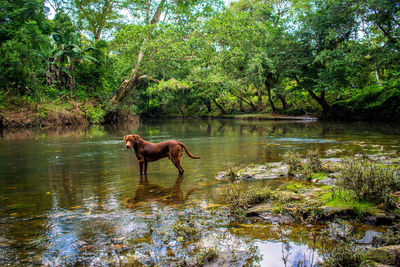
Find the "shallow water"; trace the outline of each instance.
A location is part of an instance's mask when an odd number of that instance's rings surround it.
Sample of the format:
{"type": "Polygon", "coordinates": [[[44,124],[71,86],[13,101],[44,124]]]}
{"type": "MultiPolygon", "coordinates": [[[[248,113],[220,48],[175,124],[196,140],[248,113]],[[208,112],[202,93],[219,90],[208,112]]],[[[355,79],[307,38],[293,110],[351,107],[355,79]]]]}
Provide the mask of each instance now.
{"type": "MultiPolygon", "coordinates": [[[[313,147],[320,149],[327,158],[359,153],[364,150],[370,153],[400,151],[400,127],[388,124],[297,122],[254,122],[227,120],[152,120],[136,125],[124,125],[112,127],[96,126],[89,128],[77,128],[63,127],[48,129],[1,131],[0,148],[0,264],[46,264],[50,265],[79,264],[91,264],[102,265],[113,264],[176,265],[183,261],[192,262],[200,250],[195,244],[216,248],[221,255],[226,255],[224,264],[259,263],[264,266],[295,265],[299,262],[310,265],[321,259],[310,233],[321,233],[325,227],[313,227],[309,229],[280,228],[266,223],[250,224],[234,224],[226,215],[222,193],[223,183],[215,179],[216,174],[226,168],[227,164],[244,165],[279,161],[285,152],[292,150],[302,152],[313,147]],[[179,179],[177,169],[166,159],[150,163],[147,180],[139,178],[139,170],[134,153],[125,149],[122,140],[123,135],[134,133],[151,142],[175,139],[184,142],[192,154],[202,157],[198,161],[183,155],[182,165],[185,170],[184,179],[179,179]],[[180,232],[179,227],[186,224],[201,230],[193,239],[180,232]],[[286,258],[286,248],[291,248],[286,258]],[[234,255],[229,254],[234,249],[234,255]]],[[[279,184],[281,180],[252,182],[249,186],[259,186],[271,183],[279,184]]]]}

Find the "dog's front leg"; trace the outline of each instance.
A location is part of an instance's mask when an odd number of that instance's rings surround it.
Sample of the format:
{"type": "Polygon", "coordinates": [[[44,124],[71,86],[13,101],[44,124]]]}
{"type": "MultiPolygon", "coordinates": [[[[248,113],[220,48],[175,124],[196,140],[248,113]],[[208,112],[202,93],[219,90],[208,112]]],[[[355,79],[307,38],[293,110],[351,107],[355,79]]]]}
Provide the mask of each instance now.
{"type": "Polygon", "coordinates": [[[148,161],[146,160],[144,160],[144,175],[147,175],[147,169],[148,161]]]}
{"type": "Polygon", "coordinates": [[[140,171],[140,175],[144,174],[143,173],[143,170],[144,160],[142,159],[138,161],[139,163],[140,171]]]}

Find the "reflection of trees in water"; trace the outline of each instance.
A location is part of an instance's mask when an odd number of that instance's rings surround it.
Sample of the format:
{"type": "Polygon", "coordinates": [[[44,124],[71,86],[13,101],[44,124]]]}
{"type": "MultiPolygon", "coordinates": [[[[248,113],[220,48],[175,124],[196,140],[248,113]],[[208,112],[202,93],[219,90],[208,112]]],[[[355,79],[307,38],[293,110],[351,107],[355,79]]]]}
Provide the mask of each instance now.
{"type": "MultiPolygon", "coordinates": [[[[107,203],[117,202],[113,193],[118,191],[113,183],[107,183],[108,171],[109,167],[106,153],[95,153],[91,153],[91,148],[86,146],[78,145],[72,145],[68,147],[63,147],[62,152],[57,156],[53,160],[48,166],[48,173],[52,194],[58,198],[58,206],[64,208],[70,208],[71,206],[94,205],[100,208],[107,203]],[[90,201],[92,203],[85,203],[90,201]]],[[[100,147],[100,150],[104,149],[104,152],[108,149],[100,147]]]]}
{"type": "Polygon", "coordinates": [[[85,125],[76,125],[74,126],[58,126],[54,127],[34,128],[19,128],[3,129],[1,132],[1,137],[5,140],[15,140],[32,139],[44,136],[51,137],[70,137],[68,136],[76,137],[83,136],[81,135],[86,134],[89,128],[85,125]]]}
{"type": "Polygon", "coordinates": [[[181,120],[173,119],[168,121],[162,120],[150,120],[143,122],[139,130],[142,132],[143,136],[150,136],[156,134],[164,134],[179,133],[180,136],[233,136],[240,136],[253,135],[261,137],[277,134],[294,134],[298,133],[302,134],[305,130],[320,134],[322,130],[320,122],[298,122],[276,121],[251,121],[227,119],[218,119],[202,120],[198,119],[186,120],[181,120]]]}
{"type": "Polygon", "coordinates": [[[89,126],[85,125],[64,126],[24,129],[19,128],[9,129],[0,129],[0,136],[5,140],[17,140],[35,138],[43,136],[52,137],[78,137],[84,135],[89,135],[118,134],[122,136],[128,133],[135,133],[139,131],[145,136],[150,136],[160,134],[164,134],[179,133],[180,136],[190,136],[195,135],[206,136],[237,135],[241,136],[250,135],[255,135],[259,137],[274,135],[291,135],[306,136],[315,135],[323,137],[339,133],[349,138],[353,137],[355,133],[364,133],[370,136],[381,137],[385,135],[400,135],[400,127],[395,123],[343,122],[324,122],[314,121],[310,122],[298,121],[256,121],[225,119],[190,119],[186,120],[180,119],[151,119],[141,122],[134,122],[100,126],[100,125],[89,126]]]}

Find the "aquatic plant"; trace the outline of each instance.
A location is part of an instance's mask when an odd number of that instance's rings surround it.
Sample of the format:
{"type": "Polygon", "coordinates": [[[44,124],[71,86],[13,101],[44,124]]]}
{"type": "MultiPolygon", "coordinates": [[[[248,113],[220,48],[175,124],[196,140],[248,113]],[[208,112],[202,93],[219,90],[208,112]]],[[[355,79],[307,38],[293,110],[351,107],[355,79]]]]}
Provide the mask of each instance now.
{"type": "Polygon", "coordinates": [[[313,172],[315,172],[322,171],[323,169],[322,163],[320,157],[320,153],[318,149],[314,148],[313,149],[309,149],[306,153],[305,158],[305,167],[313,172]]]}
{"type": "Polygon", "coordinates": [[[399,225],[398,223],[391,226],[380,236],[374,236],[373,243],[374,246],[382,246],[399,245],[400,243],[400,223],[399,225]]]}
{"type": "Polygon", "coordinates": [[[288,164],[289,167],[288,172],[288,176],[291,177],[295,176],[295,175],[302,167],[302,162],[301,155],[298,153],[293,151],[289,151],[283,155],[283,163],[288,164]]]}
{"type": "Polygon", "coordinates": [[[322,216],[320,216],[322,212],[321,207],[321,201],[318,199],[314,200],[312,199],[308,199],[304,202],[297,194],[287,191],[281,191],[276,194],[276,199],[274,203],[275,206],[274,211],[283,214],[288,214],[294,220],[300,222],[313,222],[322,216]]]}
{"type": "Polygon", "coordinates": [[[245,210],[251,206],[262,202],[272,197],[272,192],[269,187],[255,188],[246,189],[242,188],[239,183],[229,183],[224,190],[224,194],[230,209],[230,214],[239,217],[245,217],[245,210]]]}
{"type": "Polygon", "coordinates": [[[314,172],[320,172],[324,170],[320,157],[320,152],[316,149],[309,149],[306,153],[303,159],[299,153],[292,151],[286,153],[283,158],[283,162],[289,165],[288,176],[291,177],[295,177],[307,180],[311,180],[314,172]]]}
{"type": "Polygon", "coordinates": [[[210,247],[208,248],[204,248],[200,249],[196,256],[196,260],[197,262],[196,266],[203,266],[215,259],[218,256],[217,251],[214,247],[210,247]]]}
{"type": "Polygon", "coordinates": [[[226,162],[227,171],[225,173],[225,177],[227,181],[232,182],[238,179],[239,178],[239,174],[238,171],[240,170],[231,163],[229,161],[227,164],[226,162]]]}
{"type": "Polygon", "coordinates": [[[288,191],[296,193],[307,188],[306,182],[299,181],[295,180],[293,180],[283,186],[283,190],[284,189],[288,191]]]}
{"type": "Polygon", "coordinates": [[[343,161],[343,169],[337,183],[338,188],[352,190],[358,200],[370,201],[377,204],[383,204],[385,208],[392,208],[396,207],[397,199],[397,193],[400,189],[400,179],[398,171],[390,168],[383,164],[373,162],[367,159],[348,158],[343,161]]]}
{"type": "Polygon", "coordinates": [[[201,234],[201,233],[192,220],[188,220],[184,221],[178,220],[173,227],[174,232],[177,237],[186,241],[200,238],[201,234]]]}
{"type": "Polygon", "coordinates": [[[324,260],[323,265],[325,267],[344,267],[342,266],[350,267],[373,266],[366,260],[364,255],[361,249],[354,244],[350,237],[348,237],[338,241],[337,245],[333,246],[324,256],[324,260]]]}

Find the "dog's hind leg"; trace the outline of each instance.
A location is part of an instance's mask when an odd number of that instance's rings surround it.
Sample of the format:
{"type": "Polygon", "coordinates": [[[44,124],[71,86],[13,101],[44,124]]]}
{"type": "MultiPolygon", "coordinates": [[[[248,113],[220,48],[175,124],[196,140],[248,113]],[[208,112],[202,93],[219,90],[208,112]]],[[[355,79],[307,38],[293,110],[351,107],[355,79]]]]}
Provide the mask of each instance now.
{"type": "Polygon", "coordinates": [[[180,164],[180,161],[175,159],[175,160],[172,161],[177,169],[178,169],[179,173],[179,175],[183,175],[184,171],[184,170],[180,164]]]}
{"type": "Polygon", "coordinates": [[[175,166],[178,170],[179,171],[179,175],[183,175],[184,171],[184,170],[180,164],[180,160],[182,156],[182,148],[178,147],[180,148],[176,149],[173,153],[170,153],[170,156],[171,160],[175,166]]]}

